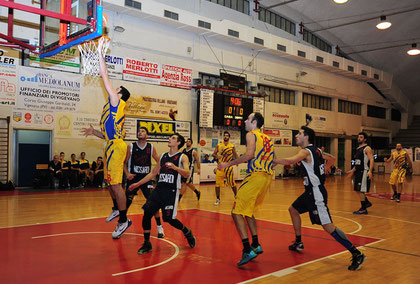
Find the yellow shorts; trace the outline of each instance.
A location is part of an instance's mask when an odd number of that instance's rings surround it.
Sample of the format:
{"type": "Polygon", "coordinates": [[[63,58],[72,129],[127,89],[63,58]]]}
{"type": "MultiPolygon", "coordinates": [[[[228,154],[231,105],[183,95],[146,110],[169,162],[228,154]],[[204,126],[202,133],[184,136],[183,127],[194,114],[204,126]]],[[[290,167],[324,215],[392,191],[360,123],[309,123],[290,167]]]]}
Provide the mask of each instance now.
{"type": "Polygon", "coordinates": [[[391,174],[389,182],[389,184],[394,185],[397,183],[403,183],[406,173],[406,169],[394,169],[391,174]]]}
{"type": "Polygon", "coordinates": [[[272,175],[265,172],[255,172],[246,176],[238,190],[233,207],[232,213],[241,215],[251,217],[253,216],[255,211],[260,207],[269,188],[272,181],[272,175]]]}
{"type": "Polygon", "coordinates": [[[234,175],[233,167],[229,167],[222,170],[223,171],[217,170],[216,171],[216,187],[223,187],[225,178],[226,178],[226,183],[232,188],[236,186],[235,182],[234,175]]]}
{"type": "Polygon", "coordinates": [[[123,140],[119,139],[109,140],[106,145],[105,150],[104,168],[105,178],[109,185],[114,185],[122,183],[123,171],[124,163],[126,155],[127,149],[127,145],[123,140]]]}

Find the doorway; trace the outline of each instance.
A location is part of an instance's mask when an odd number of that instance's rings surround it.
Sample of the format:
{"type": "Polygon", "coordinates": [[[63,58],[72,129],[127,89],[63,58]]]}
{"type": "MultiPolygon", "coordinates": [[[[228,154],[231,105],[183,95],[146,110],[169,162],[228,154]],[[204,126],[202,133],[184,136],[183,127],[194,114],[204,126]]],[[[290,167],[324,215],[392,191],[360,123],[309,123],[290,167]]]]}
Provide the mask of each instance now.
{"type": "Polygon", "coordinates": [[[15,150],[15,163],[14,167],[15,179],[17,182],[17,186],[32,186],[35,178],[37,164],[48,164],[51,156],[51,131],[33,130],[14,130],[15,150]]]}

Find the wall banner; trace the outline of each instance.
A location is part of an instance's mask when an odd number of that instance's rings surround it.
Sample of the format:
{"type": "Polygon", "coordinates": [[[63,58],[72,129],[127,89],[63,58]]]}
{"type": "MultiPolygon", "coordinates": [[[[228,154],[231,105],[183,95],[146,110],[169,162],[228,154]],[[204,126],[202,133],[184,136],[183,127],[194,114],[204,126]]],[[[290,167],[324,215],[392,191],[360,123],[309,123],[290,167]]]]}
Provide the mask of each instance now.
{"type": "Polygon", "coordinates": [[[12,106],[16,105],[17,80],[17,74],[16,67],[18,63],[19,57],[19,52],[9,48],[1,47],[0,50],[0,105],[7,105],[12,106]]]}
{"type": "Polygon", "coordinates": [[[138,82],[153,84],[159,85],[161,77],[161,65],[158,63],[142,60],[128,58],[124,58],[123,75],[123,80],[133,81],[138,82]]]}
{"type": "Polygon", "coordinates": [[[47,129],[55,129],[55,115],[53,112],[49,112],[37,111],[25,109],[14,108],[12,112],[12,119],[11,121],[14,128],[24,128],[47,129]]]}
{"type": "Polygon", "coordinates": [[[104,57],[108,70],[108,74],[110,79],[115,79],[122,80],[123,78],[123,74],[124,58],[115,56],[109,54],[104,57]]]}
{"type": "Polygon", "coordinates": [[[270,129],[265,129],[264,128],[263,133],[267,135],[273,140],[274,146],[292,146],[293,134],[292,130],[288,130],[270,129]]]}
{"type": "Polygon", "coordinates": [[[82,132],[82,128],[89,128],[91,124],[96,128],[99,124],[100,117],[96,114],[72,113],[56,113],[55,116],[56,121],[55,122],[55,132],[54,134],[56,138],[79,138],[84,139],[85,137],[82,132]]]}
{"type": "Polygon", "coordinates": [[[327,129],[327,118],[324,116],[306,113],[305,115],[305,119],[306,123],[310,128],[318,130],[323,130],[327,129]]]}
{"type": "Polygon", "coordinates": [[[190,69],[168,65],[163,64],[161,69],[162,71],[161,76],[161,80],[160,85],[165,86],[180,88],[187,89],[191,89],[192,74],[192,70],[190,69]]]}
{"type": "Polygon", "coordinates": [[[81,98],[80,99],[81,83],[82,78],[80,75],[57,72],[35,68],[20,67],[18,70],[18,79],[19,83],[17,107],[33,110],[47,111],[64,112],[62,111],[69,112],[79,111],[81,98]]]}
{"type": "Polygon", "coordinates": [[[158,98],[143,96],[132,95],[127,102],[125,109],[125,115],[132,117],[142,117],[162,119],[170,119],[175,120],[178,112],[177,100],[164,98],[158,98]]]}
{"type": "Polygon", "coordinates": [[[34,67],[38,67],[56,70],[72,72],[79,73],[80,71],[80,53],[77,47],[78,46],[74,46],[66,49],[55,55],[50,57],[40,58],[37,56],[32,54],[29,56],[30,62],[30,66],[34,67]]]}
{"type": "Polygon", "coordinates": [[[177,132],[184,136],[185,139],[191,137],[191,121],[176,121],[160,120],[138,119],[130,117],[126,117],[125,125],[126,132],[126,136],[125,140],[137,140],[137,135],[139,127],[147,127],[149,134],[149,140],[154,141],[160,141],[167,142],[172,135],[177,132]]]}

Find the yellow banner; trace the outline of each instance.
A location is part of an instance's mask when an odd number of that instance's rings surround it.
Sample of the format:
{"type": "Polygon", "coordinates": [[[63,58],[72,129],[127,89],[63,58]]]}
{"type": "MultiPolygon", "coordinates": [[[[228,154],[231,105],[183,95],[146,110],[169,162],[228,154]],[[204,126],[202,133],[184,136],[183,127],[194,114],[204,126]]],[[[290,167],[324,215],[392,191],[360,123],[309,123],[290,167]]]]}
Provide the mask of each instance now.
{"type": "Polygon", "coordinates": [[[133,95],[127,102],[125,109],[125,114],[128,116],[133,117],[152,118],[168,120],[176,120],[178,112],[177,100],[162,98],[157,98],[145,96],[139,96],[133,95]]]}

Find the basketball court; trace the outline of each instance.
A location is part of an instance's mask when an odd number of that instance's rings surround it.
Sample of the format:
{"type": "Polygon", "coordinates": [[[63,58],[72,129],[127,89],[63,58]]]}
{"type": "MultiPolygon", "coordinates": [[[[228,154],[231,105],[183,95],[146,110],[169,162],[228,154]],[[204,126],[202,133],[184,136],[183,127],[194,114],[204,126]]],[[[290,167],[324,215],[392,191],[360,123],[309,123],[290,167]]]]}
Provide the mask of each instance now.
{"type": "MultiPolygon", "coordinates": [[[[107,63],[117,69],[110,79],[123,81],[141,95],[122,116],[127,117],[129,132],[125,142],[136,141],[139,125],[150,125],[160,154],[167,149],[167,135],[178,129],[202,147],[213,148],[218,142],[213,131],[232,130],[241,153],[245,153],[243,123],[250,113],[269,109],[273,127],[267,130],[282,157],[297,152],[294,137],[301,124],[314,121],[324,134],[321,138],[337,155],[337,168],[349,168],[352,140],[362,128],[381,136],[379,140],[388,145],[393,129],[402,127],[401,114],[388,129],[384,121],[363,123],[362,104],[376,103],[363,108],[363,116],[372,106],[374,119],[390,119],[385,106],[394,109],[394,105],[367,94],[368,99],[352,102],[343,99],[366,91],[365,82],[383,83],[383,71],[357,63],[356,71],[344,57],[339,60],[329,54],[325,59],[305,46],[292,56],[286,55],[286,45],[276,44],[277,50],[268,51],[262,38],[254,37],[252,44],[239,39],[239,31],[228,29],[228,36],[210,32],[210,37],[240,48],[229,50],[225,56],[233,67],[236,53],[248,52],[249,62],[233,69],[242,71],[228,73],[207,40],[198,43],[189,33],[199,37],[206,34],[211,24],[198,19],[199,28],[178,22],[178,13],[162,9],[163,16],[151,15],[163,7],[155,3],[143,10],[139,9],[137,1],[126,1],[123,7],[99,0],[80,0],[40,1],[34,6],[0,0],[1,6],[8,9],[7,34],[0,33],[4,46],[31,51],[29,68],[14,64],[5,74],[28,90],[27,96],[46,97],[52,101],[32,101],[34,109],[22,109],[18,99],[1,102],[14,107],[9,109],[14,121],[10,129],[10,116],[2,120],[7,121],[5,156],[7,161],[6,181],[10,179],[9,170],[16,166],[11,161],[26,149],[18,164],[36,163],[36,170],[48,170],[48,160],[40,162],[41,152],[47,156],[62,150],[102,153],[102,141],[86,139],[79,133],[83,126],[99,122],[104,90],[99,79],[98,47],[104,43],[102,53],[115,46],[121,54],[108,52],[107,63]],[[37,17],[36,23],[39,33],[34,44],[13,36],[14,19],[13,9],[37,17]],[[155,50],[143,42],[144,46],[137,43],[138,32],[121,34],[131,28],[128,15],[144,25],[144,33],[151,37],[160,36],[156,41],[159,47],[180,44],[183,52],[155,50]],[[289,58],[286,64],[293,74],[280,79],[253,68],[257,56],[265,51],[262,65],[277,64],[275,56],[289,58]],[[20,144],[9,137],[15,129],[49,132],[44,146],[32,142],[19,149],[20,144]],[[313,94],[303,93],[315,89],[316,85],[304,81],[311,76],[318,81],[334,81],[336,76],[349,77],[342,88],[352,90],[333,99],[326,97],[338,90],[325,86],[313,94]],[[255,86],[247,93],[248,81],[247,74],[297,90],[295,102],[295,91],[267,85],[255,86]],[[165,42],[172,28],[180,30],[179,42],[165,42]],[[323,77],[309,74],[300,67],[304,64],[310,65],[307,71],[320,67],[323,77]],[[73,62],[76,52],[61,61],[56,57],[77,48],[78,65],[73,62]],[[216,66],[220,76],[192,69],[203,64],[209,71],[216,66]],[[155,102],[165,104],[163,109],[155,108],[147,115],[139,114],[141,109],[151,109],[155,102]],[[37,65],[35,61],[71,67],[65,70],[37,65]],[[203,54],[213,54],[218,62],[199,58],[200,48],[203,54]],[[67,108],[51,107],[60,95],[67,108]],[[107,5],[116,22],[110,23],[104,11],[107,5]],[[345,105],[349,108],[334,118],[332,112],[345,105]],[[40,87],[30,90],[35,83],[45,83],[43,94],[40,87]],[[199,84],[191,85],[193,73],[198,76],[199,84]],[[107,29],[112,28],[113,39],[109,38],[107,29]],[[311,114],[302,108],[318,109],[311,114]],[[125,14],[128,4],[135,9],[125,14]],[[164,86],[166,93],[156,95],[164,86]],[[315,61],[304,56],[314,54],[315,61]],[[170,65],[180,63],[189,68],[170,65]]],[[[134,224],[118,239],[110,238],[117,221],[105,223],[112,207],[108,190],[100,188],[61,190],[28,187],[0,192],[0,247],[2,262],[0,269],[0,283],[231,283],[416,283],[420,281],[420,176],[407,177],[400,204],[393,201],[384,164],[380,173],[375,173],[369,197],[373,204],[367,215],[354,215],[360,204],[350,179],[340,175],[327,177],[328,205],[333,221],[368,258],[359,271],[348,271],[351,254],[319,226],[312,225],[307,214],[302,215],[302,240],[306,249],[300,253],[287,248],[296,239],[288,208],[304,190],[301,178],[279,178],[273,181],[261,209],[256,214],[259,240],[265,252],[243,266],[236,266],[242,254],[242,245],[231,216],[234,197],[229,187],[222,188],[220,206],[215,206],[214,182],[195,185],[202,192],[200,200],[188,189],[179,205],[177,218],[192,230],[198,243],[191,249],[181,232],[164,223],[165,237],[158,240],[154,218],[151,235],[152,251],[143,255],[136,253],[143,243],[142,216],[143,196],[137,196],[127,215],[134,224]]],[[[216,165],[208,165],[209,179],[216,165]]],[[[29,185],[33,177],[22,177],[29,185]]],[[[295,25],[287,19],[289,28],[295,25]]],[[[386,91],[392,88],[384,83],[386,91]]],[[[17,167],[13,175],[19,176],[17,167]]]]}
{"type": "Polygon", "coordinates": [[[418,239],[414,236],[420,232],[420,222],[417,212],[420,206],[415,187],[420,181],[417,177],[409,184],[400,204],[390,201],[385,176],[378,175],[375,181],[376,191],[370,195],[373,205],[367,216],[355,216],[351,212],[359,205],[348,180],[341,177],[333,177],[326,180],[329,191],[329,205],[334,223],[345,231],[349,237],[368,257],[361,270],[355,272],[347,270],[350,254],[330,236],[317,226],[312,226],[307,215],[302,215],[305,250],[300,253],[289,251],[287,246],[295,239],[287,207],[302,190],[300,179],[277,180],[273,183],[263,206],[257,216],[260,239],[264,252],[253,261],[239,268],[235,264],[240,258],[242,246],[229,213],[233,200],[229,189],[223,188],[220,208],[214,205],[214,184],[201,185],[202,197],[198,202],[192,192],[188,192],[181,202],[178,217],[192,229],[197,239],[197,246],[191,250],[182,234],[164,223],[165,239],[156,239],[155,223],[152,219],[152,252],[139,256],[137,252],[143,241],[142,231],[140,226],[142,216],[140,208],[144,200],[138,197],[128,215],[134,223],[118,241],[110,238],[115,223],[106,223],[104,219],[110,209],[109,199],[105,190],[87,190],[37,193],[31,192],[18,192],[0,197],[1,206],[8,209],[8,213],[1,216],[0,237],[4,260],[8,265],[0,267],[0,281],[12,283],[67,283],[76,281],[84,283],[95,281],[106,283],[123,283],[143,281],[183,283],[197,281],[208,283],[219,281],[226,283],[276,283],[280,281],[310,282],[314,276],[325,281],[361,281],[365,278],[374,283],[386,280],[392,282],[415,282],[420,255],[418,239]],[[393,273],[394,269],[403,269],[402,273],[393,273]]]}

